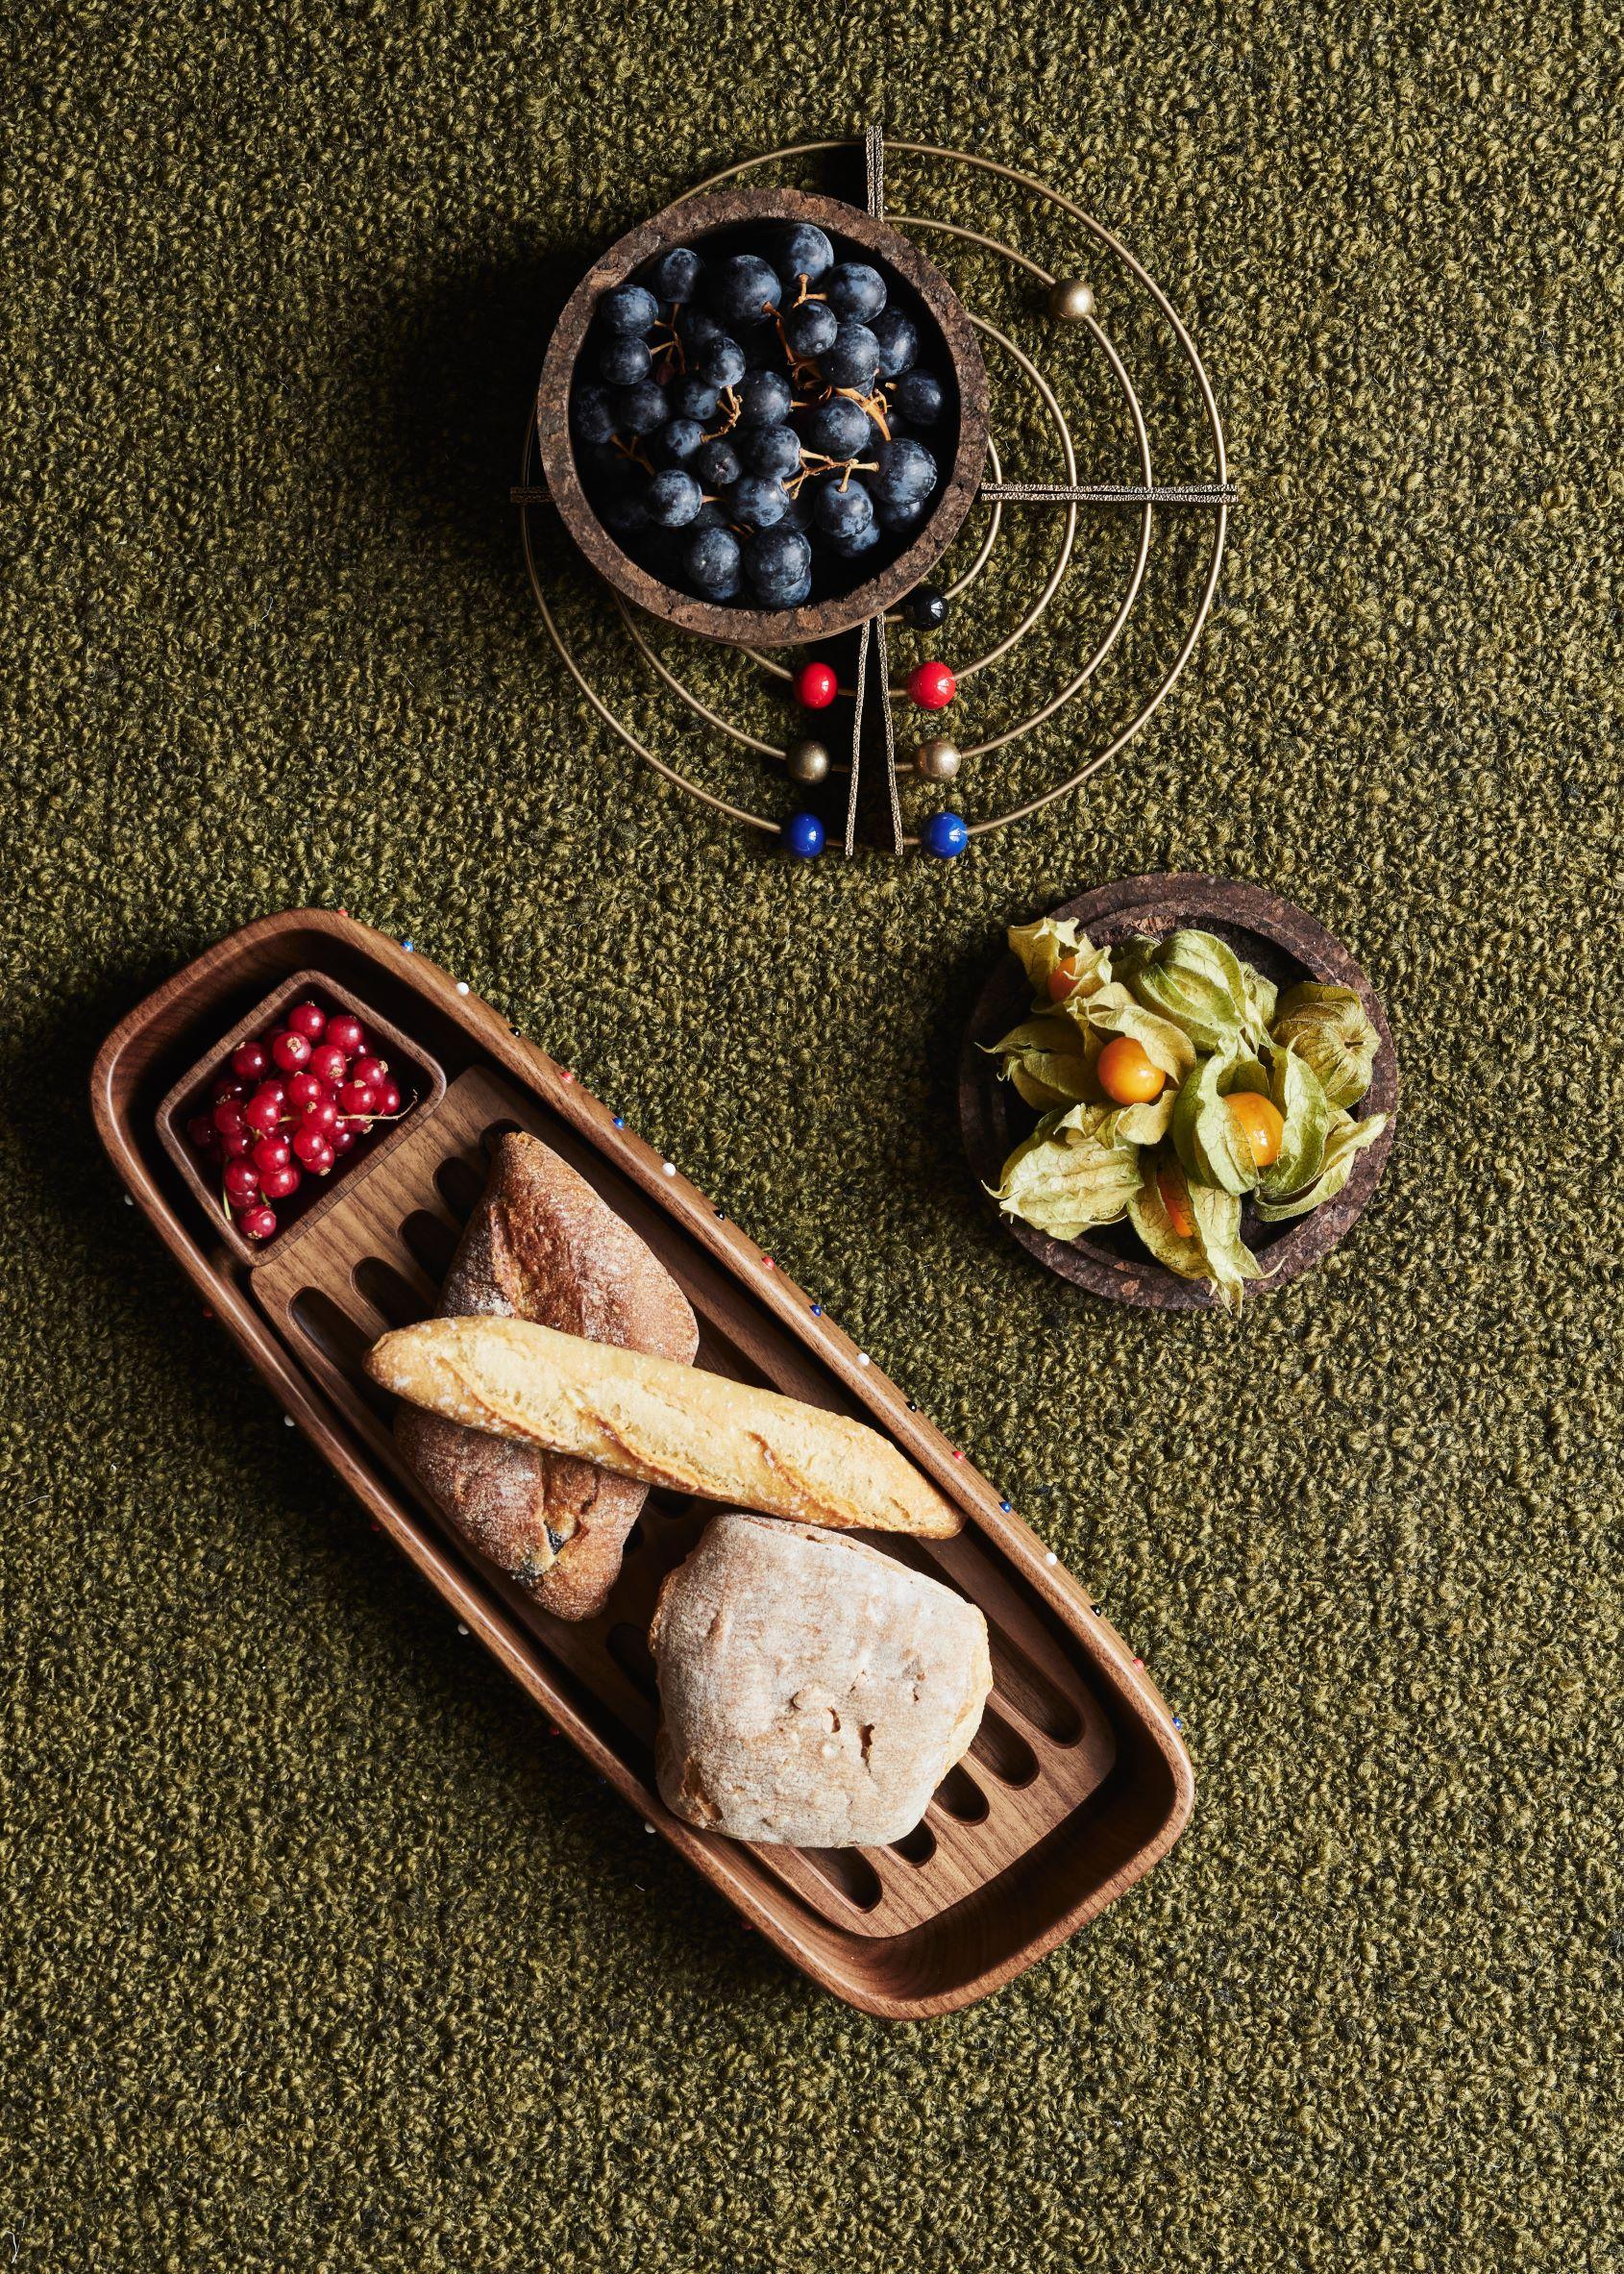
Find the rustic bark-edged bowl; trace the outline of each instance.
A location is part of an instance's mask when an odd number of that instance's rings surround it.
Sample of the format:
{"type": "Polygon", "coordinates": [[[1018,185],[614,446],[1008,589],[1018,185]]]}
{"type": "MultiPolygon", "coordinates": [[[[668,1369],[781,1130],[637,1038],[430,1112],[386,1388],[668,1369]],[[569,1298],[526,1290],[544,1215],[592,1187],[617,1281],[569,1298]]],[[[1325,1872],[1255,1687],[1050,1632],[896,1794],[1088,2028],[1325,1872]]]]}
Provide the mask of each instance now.
{"type": "Polygon", "coordinates": [[[925,576],[955,536],[974,497],[986,457],[988,422],[986,371],[968,312],[943,276],[898,229],[841,201],[783,188],[723,191],[683,200],[619,238],[598,260],[567,303],[550,343],[539,384],[536,415],[539,452],[550,491],[563,523],[593,566],[627,598],[656,618],[726,644],[780,646],[825,640],[894,606],[925,576]],[[750,608],[708,602],[662,581],[628,555],[599,517],[582,485],[570,427],[570,399],[576,372],[600,299],[659,254],[678,244],[697,245],[724,231],[793,221],[811,222],[893,272],[909,287],[941,335],[941,375],[957,392],[957,441],[949,463],[939,462],[940,481],[928,514],[910,544],[877,572],[848,589],[793,609],[750,608]]]}
{"type": "MultiPolygon", "coordinates": [[[[1390,1116],[1389,1127],[1356,1160],[1343,1192],[1308,1216],[1276,1226],[1258,1223],[1249,1206],[1243,1212],[1243,1234],[1267,1274],[1247,1286],[1246,1300],[1276,1290],[1320,1260],[1349,1230],[1378,1184],[1392,1140],[1399,1083],[1391,1035],[1380,1001],[1361,967],[1339,942],[1301,908],[1248,884],[1193,873],[1136,877],[1083,896],[1050,911],[1056,919],[1071,918],[1095,944],[1115,944],[1137,932],[1156,938],[1183,926],[1213,931],[1282,989],[1307,978],[1355,989],[1381,1040],[1369,1093],[1352,1109],[1357,1119],[1377,1111],[1390,1116]]],[[[1039,1119],[998,1075],[985,1050],[1028,1015],[1031,992],[1016,957],[1006,952],[976,999],[966,1031],[959,1075],[960,1122],[970,1165],[982,1185],[997,1186],[1004,1159],[1039,1119]]],[[[1013,1217],[999,1217],[1005,1226],[1046,1269],[1110,1300],[1180,1311],[1212,1307],[1217,1298],[1207,1284],[1182,1279],[1153,1260],[1126,1223],[1093,1231],[1072,1242],[1059,1242],[1013,1217]]]]}

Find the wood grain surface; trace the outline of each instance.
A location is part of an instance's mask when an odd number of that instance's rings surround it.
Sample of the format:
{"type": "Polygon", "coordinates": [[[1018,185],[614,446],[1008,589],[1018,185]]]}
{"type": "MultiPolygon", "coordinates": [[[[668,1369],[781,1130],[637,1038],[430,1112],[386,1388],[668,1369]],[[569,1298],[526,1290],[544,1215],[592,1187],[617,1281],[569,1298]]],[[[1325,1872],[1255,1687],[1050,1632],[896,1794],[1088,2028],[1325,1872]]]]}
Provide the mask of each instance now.
{"type": "Polygon", "coordinates": [[[1139,1879],[1177,1838],[1193,1803],[1193,1773],[1165,1704],[1127,1646],[987,1482],[736,1225],[574,1080],[432,965],[342,916],[308,910],[264,920],[213,949],[136,1008],[102,1049],[92,1085],[98,1129],[133,1198],[302,1429],[447,1602],[619,1792],[794,1962],[838,1995],[877,2015],[912,2019],[955,2009],[1006,1982],[1139,1879]],[[441,1520],[395,1452],[390,1401],[360,1374],[359,1355],[383,1328],[428,1314],[462,1224],[482,1190],[488,1144],[513,1126],[537,1134],[587,1177],[673,1271],[701,1325],[699,1364],[861,1419],[881,1430],[968,1514],[966,1532],[944,1543],[864,1536],[977,1601],[989,1622],[996,1690],[972,1755],[943,1782],[919,1830],[887,1849],[822,1851],[746,1847],[684,1826],[660,1804],[652,1772],[655,1696],[645,1633],[659,1580],[691,1546],[712,1509],[655,1493],[634,1531],[622,1576],[601,1617],[575,1624],[551,1617],[480,1559],[441,1520]],[[446,1091],[336,1189],[331,1205],[249,1268],[228,1248],[159,1138],[156,1110],[182,1061],[275,983],[278,968],[354,989],[450,1075],[446,1091]]]}

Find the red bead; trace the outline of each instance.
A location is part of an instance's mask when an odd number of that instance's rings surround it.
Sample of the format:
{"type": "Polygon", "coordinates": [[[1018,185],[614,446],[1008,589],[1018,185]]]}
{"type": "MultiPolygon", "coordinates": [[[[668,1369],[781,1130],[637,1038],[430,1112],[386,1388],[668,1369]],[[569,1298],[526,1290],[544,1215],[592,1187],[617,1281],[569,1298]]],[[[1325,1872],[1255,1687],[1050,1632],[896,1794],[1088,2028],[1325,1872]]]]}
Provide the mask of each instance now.
{"type": "Polygon", "coordinates": [[[945,709],[953,700],[956,692],[956,680],[950,669],[942,661],[930,660],[917,665],[910,675],[908,683],[911,700],[920,707],[934,711],[945,709]]]}
{"type": "Polygon", "coordinates": [[[796,701],[805,709],[820,710],[832,704],[838,693],[837,674],[824,661],[808,661],[797,672],[793,682],[796,701]]]}

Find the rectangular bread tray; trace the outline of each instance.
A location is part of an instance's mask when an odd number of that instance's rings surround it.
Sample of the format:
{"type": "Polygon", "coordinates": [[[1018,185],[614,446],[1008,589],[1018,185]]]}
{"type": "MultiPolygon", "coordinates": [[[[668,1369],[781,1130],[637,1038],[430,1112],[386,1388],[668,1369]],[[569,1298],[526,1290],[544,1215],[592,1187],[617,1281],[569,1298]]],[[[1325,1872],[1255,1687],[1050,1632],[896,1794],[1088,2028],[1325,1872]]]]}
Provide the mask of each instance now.
{"type": "Polygon", "coordinates": [[[666,1160],[491,1008],[427,960],[339,913],[306,909],[261,919],[207,952],[132,1011],[98,1053],[91,1086],[98,1131],[132,1198],[295,1422],[447,1603],[602,1774],[782,1953],[831,1992],[881,2018],[919,2019],[956,2010],[1006,1983],[1104,1908],[1168,1852],[1190,1816],[1192,1767],[1164,1701],[1125,1643],[992,1486],[775,1263],[666,1160]],[[913,1834],[890,1848],[820,1851],[739,1844],[685,1826],[662,1807],[652,1767],[656,1700],[645,1632],[660,1580],[693,1546],[713,1507],[652,1492],[604,1613],[573,1624],[542,1611],[447,1526],[394,1451],[390,1401],[361,1375],[359,1355],[383,1329],[426,1315],[484,1179],[487,1145],[517,1126],[556,1149],[649,1244],[684,1290],[701,1328],[698,1365],[856,1417],[886,1434],[969,1518],[954,1541],[872,1540],[975,1600],[988,1619],[996,1687],[979,1735],[913,1834]],[[446,1077],[384,1150],[355,1165],[301,1235],[249,1262],[234,1252],[161,1143],[158,1108],[180,1075],[282,979],[306,971],[366,1001],[446,1077]]]}

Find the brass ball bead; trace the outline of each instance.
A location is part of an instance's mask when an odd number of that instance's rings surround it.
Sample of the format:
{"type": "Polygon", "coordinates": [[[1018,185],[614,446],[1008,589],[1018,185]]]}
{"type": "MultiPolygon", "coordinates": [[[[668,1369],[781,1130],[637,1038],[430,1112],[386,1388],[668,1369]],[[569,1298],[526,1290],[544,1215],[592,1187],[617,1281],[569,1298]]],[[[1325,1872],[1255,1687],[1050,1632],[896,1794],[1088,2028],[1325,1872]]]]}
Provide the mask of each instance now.
{"type": "Polygon", "coordinates": [[[786,753],[786,769],[790,779],[800,784],[814,786],[823,782],[828,775],[830,767],[830,755],[824,745],[813,738],[803,737],[792,742],[786,753]]]}
{"type": "Polygon", "coordinates": [[[1051,315],[1064,322],[1083,322],[1094,314],[1095,306],[1095,294],[1091,284],[1080,279],[1061,279],[1050,288],[1048,303],[1051,315]]]}
{"type": "Polygon", "coordinates": [[[955,744],[947,737],[931,737],[921,743],[916,754],[916,765],[921,775],[931,781],[949,781],[957,775],[961,764],[961,754],[955,744]]]}

